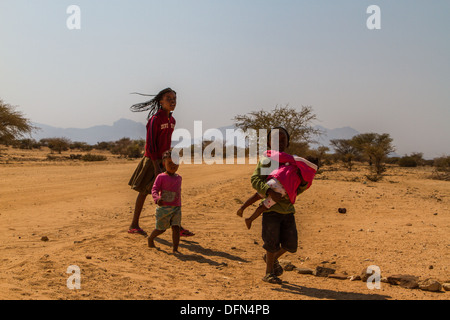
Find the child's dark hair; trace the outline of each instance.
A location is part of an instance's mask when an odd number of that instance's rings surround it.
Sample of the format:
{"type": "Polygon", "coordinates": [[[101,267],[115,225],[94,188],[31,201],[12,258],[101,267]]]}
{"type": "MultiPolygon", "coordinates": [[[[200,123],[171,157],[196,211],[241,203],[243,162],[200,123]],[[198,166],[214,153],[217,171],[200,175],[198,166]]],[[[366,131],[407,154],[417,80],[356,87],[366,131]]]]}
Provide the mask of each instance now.
{"type": "Polygon", "coordinates": [[[142,112],[151,110],[150,111],[148,116],[148,120],[162,108],[160,102],[165,94],[168,93],[172,92],[176,94],[174,90],[170,88],[166,88],[158,93],[157,95],[149,95],[137,93],[133,93],[131,94],[136,94],[144,96],[153,96],[154,98],[146,102],[136,104],[130,107],[131,112],[142,112]]]}
{"type": "Polygon", "coordinates": [[[162,155],[162,160],[169,159],[171,159],[172,155],[172,149],[165,151],[162,155]]]}
{"type": "Polygon", "coordinates": [[[319,158],[311,156],[307,156],[305,159],[309,161],[314,164],[319,168],[319,164],[320,164],[319,158]]]}
{"type": "Polygon", "coordinates": [[[270,129],[268,133],[267,140],[269,143],[271,139],[271,135],[272,131],[277,130],[283,130],[286,134],[288,140],[287,147],[289,147],[290,143],[290,136],[288,131],[283,127],[275,127],[271,129],[270,129]]]}
{"type": "Polygon", "coordinates": [[[169,150],[165,151],[162,155],[162,161],[164,161],[166,159],[171,159],[174,163],[178,165],[180,161],[179,155],[175,153],[176,154],[172,154],[173,148],[172,148],[169,150]]]}

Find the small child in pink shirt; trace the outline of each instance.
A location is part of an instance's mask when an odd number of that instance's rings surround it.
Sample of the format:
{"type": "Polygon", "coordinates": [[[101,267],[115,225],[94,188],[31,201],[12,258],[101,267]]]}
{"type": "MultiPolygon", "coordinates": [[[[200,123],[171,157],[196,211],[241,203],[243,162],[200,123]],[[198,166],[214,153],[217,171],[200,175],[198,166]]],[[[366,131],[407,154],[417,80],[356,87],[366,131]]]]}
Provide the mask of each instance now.
{"type": "Polygon", "coordinates": [[[167,150],[164,154],[162,162],[166,170],[167,171],[158,175],[152,187],[152,194],[154,202],[159,206],[156,209],[156,226],[154,230],[148,238],[148,246],[151,248],[155,248],[154,239],[166,231],[167,229],[172,228],[173,252],[178,254],[178,248],[180,239],[181,221],[181,191],[182,177],[175,172],[180,167],[171,160],[171,152],[167,150]]]}

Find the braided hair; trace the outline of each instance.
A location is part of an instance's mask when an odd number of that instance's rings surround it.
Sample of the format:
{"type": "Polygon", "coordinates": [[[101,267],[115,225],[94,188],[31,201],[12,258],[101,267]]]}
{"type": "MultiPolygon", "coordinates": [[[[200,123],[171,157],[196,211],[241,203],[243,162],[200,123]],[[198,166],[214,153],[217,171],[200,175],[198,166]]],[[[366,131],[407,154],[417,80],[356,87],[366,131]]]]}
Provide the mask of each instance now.
{"type": "Polygon", "coordinates": [[[149,119],[159,111],[162,107],[160,103],[160,102],[165,94],[168,93],[172,92],[176,94],[176,92],[170,88],[166,88],[158,93],[157,95],[150,95],[138,93],[135,92],[131,94],[137,94],[143,96],[149,96],[154,97],[154,98],[146,102],[135,104],[130,107],[131,112],[139,112],[150,111],[148,116],[147,119],[149,119]]]}

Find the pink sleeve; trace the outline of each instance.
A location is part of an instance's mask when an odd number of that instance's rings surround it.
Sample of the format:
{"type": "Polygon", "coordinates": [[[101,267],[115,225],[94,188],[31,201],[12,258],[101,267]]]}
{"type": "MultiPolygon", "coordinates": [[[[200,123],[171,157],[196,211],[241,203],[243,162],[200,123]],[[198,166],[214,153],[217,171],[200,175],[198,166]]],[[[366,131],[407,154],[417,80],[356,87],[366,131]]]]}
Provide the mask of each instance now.
{"type": "Polygon", "coordinates": [[[158,175],[154,182],[152,189],[152,196],[155,203],[156,205],[158,201],[161,197],[160,195],[161,187],[161,175],[158,175]]]}

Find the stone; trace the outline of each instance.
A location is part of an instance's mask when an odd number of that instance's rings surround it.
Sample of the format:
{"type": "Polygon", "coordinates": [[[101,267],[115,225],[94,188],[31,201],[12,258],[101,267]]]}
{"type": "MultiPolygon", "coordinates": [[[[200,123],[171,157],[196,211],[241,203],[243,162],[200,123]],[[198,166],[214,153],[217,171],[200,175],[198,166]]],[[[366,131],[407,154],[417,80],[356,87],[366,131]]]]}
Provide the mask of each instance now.
{"type": "Polygon", "coordinates": [[[433,279],[427,279],[419,282],[419,287],[421,290],[435,292],[441,291],[442,287],[441,283],[433,279]]]}
{"type": "Polygon", "coordinates": [[[348,275],[346,275],[342,273],[334,273],[336,274],[331,274],[327,277],[330,278],[341,280],[347,280],[349,278],[348,275]]]}
{"type": "Polygon", "coordinates": [[[49,238],[47,236],[43,236],[42,238],[41,236],[41,241],[45,241],[43,242],[49,241],[49,238]]]}
{"type": "Polygon", "coordinates": [[[347,212],[346,208],[340,208],[339,207],[338,212],[342,214],[348,213],[347,212]]]}
{"type": "Polygon", "coordinates": [[[444,283],[442,286],[445,291],[450,291],[450,283],[444,283]]]}
{"type": "Polygon", "coordinates": [[[313,269],[305,268],[295,268],[295,272],[296,271],[300,274],[313,274],[314,272],[314,270],[313,269]]]}
{"type": "Polygon", "coordinates": [[[350,277],[350,281],[357,281],[361,280],[361,279],[360,275],[354,275],[350,277]]]}
{"type": "Polygon", "coordinates": [[[375,271],[372,271],[372,273],[367,273],[367,269],[369,268],[364,268],[361,273],[360,278],[361,281],[366,282],[367,282],[368,278],[373,275],[375,271]]]}
{"type": "Polygon", "coordinates": [[[417,276],[409,275],[391,275],[393,276],[388,276],[387,279],[388,283],[394,285],[399,285],[404,288],[413,289],[417,288],[419,285],[418,283],[419,279],[417,276]]]}
{"type": "Polygon", "coordinates": [[[291,261],[282,259],[279,259],[278,261],[282,268],[286,271],[293,271],[295,269],[295,265],[292,264],[291,261]]]}
{"type": "Polygon", "coordinates": [[[331,274],[334,274],[336,270],[335,269],[319,266],[317,266],[313,273],[313,275],[320,277],[327,277],[331,274]]]}

